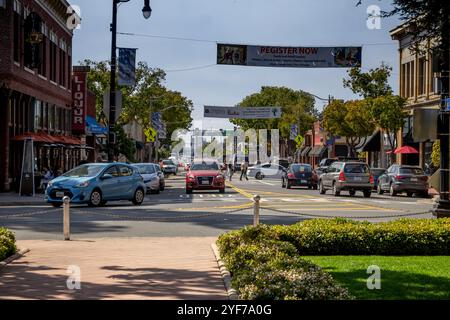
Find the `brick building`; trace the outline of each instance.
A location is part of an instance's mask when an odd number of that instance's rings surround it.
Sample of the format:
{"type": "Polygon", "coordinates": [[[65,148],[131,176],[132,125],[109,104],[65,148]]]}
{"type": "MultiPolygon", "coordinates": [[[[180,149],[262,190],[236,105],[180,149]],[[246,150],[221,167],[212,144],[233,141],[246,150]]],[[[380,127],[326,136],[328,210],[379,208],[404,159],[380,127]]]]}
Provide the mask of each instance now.
{"type": "Polygon", "coordinates": [[[44,166],[54,169],[68,170],[78,163],[81,153],[81,140],[72,136],[72,106],[71,77],[72,61],[72,32],[67,26],[67,10],[70,4],[65,0],[5,0],[5,7],[0,7],[0,152],[0,191],[7,191],[17,187],[21,169],[23,141],[28,138],[34,141],[35,169],[38,173],[44,166]]]}

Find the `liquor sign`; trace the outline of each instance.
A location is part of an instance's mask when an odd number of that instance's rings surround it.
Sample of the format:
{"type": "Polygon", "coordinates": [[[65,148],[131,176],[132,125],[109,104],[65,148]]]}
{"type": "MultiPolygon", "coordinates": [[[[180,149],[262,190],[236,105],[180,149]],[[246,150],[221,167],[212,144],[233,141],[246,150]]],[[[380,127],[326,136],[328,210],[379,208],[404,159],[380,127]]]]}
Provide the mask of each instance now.
{"type": "Polygon", "coordinates": [[[281,67],[304,68],[344,68],[361,67],[362,61],[362,47],[285,47],[263,46],[253,46],[230,44],[218,44],[217,51],[217,64],[226,65],[256,66],[267,67],[281,67]]]}
{"type": "Polygon", "coordinates": [[[204,106],[204,118],[217,118],[240,119],[272,119],[281,118],[282,114],[282,110],[281,107],[252,107],[254,108],[246,107],[230,107],[208,106],[204,106]]]}
{"type": "Polygon", "coordinates": [[[82,67],[74,67],[72,91],[73,93],[72,123],[72,132],[76,134],[85,134],[86,132],[87,101],[87,73],[90,70],[82,67]]]}

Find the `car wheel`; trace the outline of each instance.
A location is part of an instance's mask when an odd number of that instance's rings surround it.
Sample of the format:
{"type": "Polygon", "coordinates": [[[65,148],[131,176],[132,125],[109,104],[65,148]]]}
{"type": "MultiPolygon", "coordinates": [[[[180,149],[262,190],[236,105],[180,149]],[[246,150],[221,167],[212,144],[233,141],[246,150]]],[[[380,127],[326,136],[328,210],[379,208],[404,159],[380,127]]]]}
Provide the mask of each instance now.
{"type": "Polygon", "coordinates": [[[93,207],[97,207],[101,206],[103,200],[101,191],[99,189],[95,189],[91,194],[89,200],[89,206],[93,207]]]}
{"type": "Polygon", "coordinates": [[[384,191],[382,190],[381,185],[378,185],[377,188],[377,192],[379,195],[383,195],[384,191]]]}
{"type": "Polygon", "coordinates": [[[370,198],[371,196],[371,192],[372,194],[371,190],[364,190],[363,193],[365,198],[370,198]]]}
{"type": "Polygon", "coordinates": [[[353,197],[354,195],[355,197],[356,191],[354,190],[350,190],[349,193],[349,195],[353,197]]]}
{"type": "Polygon", "coordinates": [[[160,189],[157,189],[156,191],[155,189],[153,193],[156,194],[160,194],[160,189]]]}
{"type": "Polygon", "coordinates": [[[261,172],[257,172],[259,173],[256,173],[255,178],[258,180],[263,180],[263,176],[261,172]]]}
{"type": "Polygon", "coordinates": [[[336,183],[333,183],[333,195],[337,197],[340,196],[340,192],[337,187],[336,183]]]}
{"type": "Polygon", "coordinates": [[[222,194],[226,193],[225,192],[225,189],[221,189],[218,191],[222,194]]]}
{"type": "Polygon", "coordinates": [[[291,189],[292,187],[290,183],[289,182],[288,180],[286,187],[287,189],[291,189]]]}
{"type": "Polygon", "coordinates": [[[318,190],[318,185],[314,185],[313,188],[314,190],[318,190]]]}
{"type": "Polygon", "coordinates": [[[412,197],[413,195],[413,193],[411,192],[407,192],[407,197],[412,197]]]}
{"type": "Polygon", "coordinates": [[[193,190],[191,189],[186,189],[186,194],[192,194],[193,192],[193,190]]]}
{"type": "Polygon", "coordinates": [[[420,196],[424,198],[429,198],[429,193],[426,191],[422,192],[421,191],[420,196]]]}
{"type": "Polygon", "coordinates": [[[160,191],[164,191],[165,190],[165,186],[164,185],[160,185],[160,191]]]}
{"type": "Polygon", "coordinates": [[[311,184],[310,186],[309,184],[308,189],[311,190],[312,188],[311,184]]]}
{"type": "Polygon", "coordinates": [[[393,184],[391,184],[390,187],[390,191],[389,193],[391,197],[393,197],[397,195],[397,193],[394,189],[393,184]]]}
{"type": "Polygon", "coordinates": [[[324,188],[322,181],[320,181],[319,184],[319,190],[320,194],[324,195],[325,193],[326,195],[326,190],[324,188]]]}
{"type": "Polygon", "coordinates": [[[62,205],[62,203],[51,203],[51,205],[55,208],[60,208],[62,205]]]}
{"type": "Polygon", "coordinates": [[[145,194],[143,190],[139,188],[139,189],[136,190],[132,201],[134,205],[141,205],[143,203],[145,196],[145,194]]]}

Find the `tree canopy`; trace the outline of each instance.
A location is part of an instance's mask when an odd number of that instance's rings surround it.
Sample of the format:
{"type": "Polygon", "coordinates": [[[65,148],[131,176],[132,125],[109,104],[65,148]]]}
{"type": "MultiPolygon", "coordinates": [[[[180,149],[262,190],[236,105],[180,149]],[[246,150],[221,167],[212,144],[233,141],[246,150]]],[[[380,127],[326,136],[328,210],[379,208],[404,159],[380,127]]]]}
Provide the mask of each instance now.
{"type": "Polygon", "coordinates": [[[361,96],[364,98],[375,98],[381,96],[394,94],[391,87],[388,82],[390,76],[392,72],[392,67],[382,62],[381,66],[374,69],[372,69],[368,72],[362,72],[360,68],[351,68],[348,72],[349,78],[343,80],[344,86],[346,88],[350,88],[352,92],[361,96]]]}

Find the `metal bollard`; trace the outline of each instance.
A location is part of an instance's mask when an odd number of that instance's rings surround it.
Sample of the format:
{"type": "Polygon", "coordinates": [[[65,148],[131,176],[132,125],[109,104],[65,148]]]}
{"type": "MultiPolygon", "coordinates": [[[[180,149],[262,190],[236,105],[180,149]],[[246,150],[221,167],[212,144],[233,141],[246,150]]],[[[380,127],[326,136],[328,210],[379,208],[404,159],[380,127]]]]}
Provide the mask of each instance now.
{"type": "Polygon", "coordinates": [[[64,239],[65,241],[69,241],[70,239],[70,198],[67,196],[66,195],[63,199],[63,227],[64,239]]]}
{"type": "Polygon", "coordinates": [[[254,201],[254,221],[253,226],[256,227],[259,225],[260,221],[260,202],[261,198],[259,195],[255,195],[253,199],[254,201]]]}

